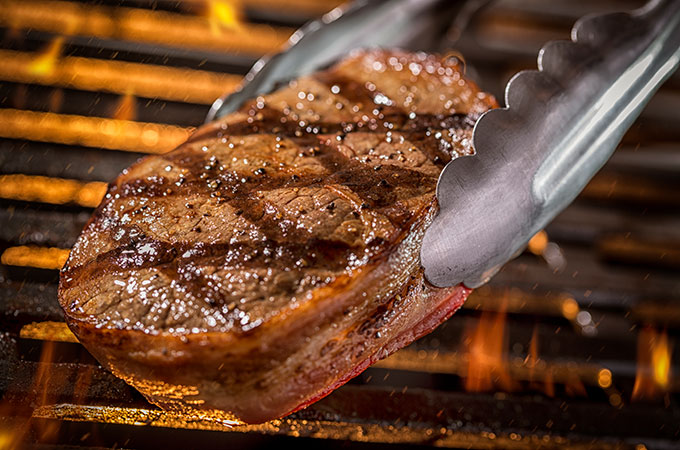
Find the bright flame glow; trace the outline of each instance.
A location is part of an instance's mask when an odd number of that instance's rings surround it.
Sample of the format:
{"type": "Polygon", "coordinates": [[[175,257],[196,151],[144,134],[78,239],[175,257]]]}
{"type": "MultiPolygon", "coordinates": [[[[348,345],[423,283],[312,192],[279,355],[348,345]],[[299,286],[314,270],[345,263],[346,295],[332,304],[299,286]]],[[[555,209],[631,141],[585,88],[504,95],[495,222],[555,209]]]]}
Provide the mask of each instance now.
{"type": "MultiPolygon", "coordinates": [[[[22,420],[16,416],[16,402],[20,401],[25,406],[29,405],[36,410],[49,407],[56,399],[56,393],[65,391],[72,382],[70,370],[66,371],[56,368],[57,356],[57,349],[53,341],[44,341],[42,347],[40,358],[37,364],[33,364],[35,371],[30,381],[32,386],[28,389],[23,397],[9,401],[5,398],[0,404],[0,415],[4,417],[12,417],[12,429],[0,429],[0,449],[14,450],[25,447],[26,443],[30,440],[49,447],[56,442],[62,422],[58,420],[35,420],[35,416],[22,420]]],[[[74,391],[74,398],[77,399],[84,396],[88,391],[92,373],[94,366],[79,372],[74,391]]],[[[30,380],[22,380],[23,383],[30,380]]]]}
{"type": "Polygon", "coordinates": [[[236,0],[209,0],[208,11],[208,15],[211,31],[215,36],[220,36],[223,29],[232,30],[237,30],[241,28],[241,12],[242,8],[240,2],[236,0]]]}
{"type": "Polygon", "coordinates": [[[0,432],[0,448],[4,449],[8,449],[12,448],[13,442],[13,436],[11,433],[2,431],[4,432],[0,432]]]}
{"type": "Polygon", "coordinates": [[[670,354],[667,335],[664,333],[660,338],[659,344],[654,348],[652,352],[653,378],[657,385],[665,389],[668,387],[670,370],[670,354]]]}
{"type": "Polygon", "coordinates": [[[40,404],[45,406],[48,395],[47,384],[49,378],[49,364],[54,361],[55,346],[53,342],[48,341],[43,343],[39,366],[35,376],[35,385],[44,387],[42,388],[40,398],[40,404]]]}
{"type": "Polygon", "coordinates": [[[31,62],[28,67],[29,71],[33,74],[43,76],[51,75],[54,71],[55,66],[61,54],[64,43],[64,36],[58,36],[48,45],[46,49],[31,62]]]}
{"type": "Polygon", "coordinates": [[[538,342],[538,326],[534,326],[532,337],[529,344],[529,350],[524,363],[528,370],[528,379],[532,388],[543,391],[548,397],[554,397],[555,393],[554,380],[554,375],[551,367],[547,367],[546,362],[539,359],[538,342]],[[543,378],[542,382],[538,380],[541,371],[543,373],[543,378]],[[539,373],[538,369],[542,369],[539,373]]]}
{"type": "MultiPolygon", "coordinates": [[[[44,341],[42,347],[42,351],[40,359],[40,363],[34,379],[34,386],[40,393],[37,405],[47,405],[53,401],[53,395],[51,395],[50,386],[62,385],[68,382],[62,377],[55,376],[51,369],[56,360],[55,343],[50,341],[44,341]]],[[[41,423],[36,421],[35,426],[40,442],[49,443],[56,438],[61,424],[57,421],[49,421],[41,423]]]]}
{"type": "Polygon", "coordinates": [[[506,318],[504,302],[498,312],[483,312],[475,329],[468,338],[464,339],[464,343],[467,344],[467,370],[465,376],[465,389],[474,392],[487,391],[497,386],[507,391],[513,390],[513,383],[508,371],[507,354],[507,343],[505,337],[505,326],[506,318]]]}
{"type": "Polygon", "coordinates": [[[649,327],[645,327],[640,332],[638,336],[638,356],[636,376],[635,382],[632,394],[632,399],[637,400],[645,398],[652,399],[657,397],[668,390],[671,372],[671,346],[666,332],[659,332],[653,328],[649,327]]]}

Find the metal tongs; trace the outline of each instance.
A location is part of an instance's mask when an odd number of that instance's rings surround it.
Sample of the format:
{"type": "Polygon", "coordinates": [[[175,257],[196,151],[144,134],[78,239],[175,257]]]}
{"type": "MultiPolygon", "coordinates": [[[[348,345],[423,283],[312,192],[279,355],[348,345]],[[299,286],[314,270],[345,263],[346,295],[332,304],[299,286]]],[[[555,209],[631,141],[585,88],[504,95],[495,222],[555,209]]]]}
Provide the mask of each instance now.
{"type": "MultiPolygon", "coordinates": [[[[652,95],[680,64],[680,0],[652,0],[643,8],[632,12],[587,16],[578,21],[572,31],[572,40],[549,42],[538,54],[538,71],[519,72],[505,87],[505,108],[489,111],[478,120],[472,134],[476,155],[457,159],[447,165],[440,176],[437,189],[440,212],[425,234],[420,258],[428,281],[437,286],[452,286],[461,283],[475,288],[488,281],[503,264],[521,252],[532,236],[546,225],[577,196],[591,178],[605,163],[652,95]]],[[[449,0],[362,0],[345,9],[339,8],[300,29],[291,37],[287,51],[256,63],[238,92],[215,102],[207,119],[212,120],[234,111],[248,99],[270,92],[290,80],[326,67],[355,48],[380,46],[435,51],[446,49],[449,39],[486,0],[453,1],[449,0]]]]}

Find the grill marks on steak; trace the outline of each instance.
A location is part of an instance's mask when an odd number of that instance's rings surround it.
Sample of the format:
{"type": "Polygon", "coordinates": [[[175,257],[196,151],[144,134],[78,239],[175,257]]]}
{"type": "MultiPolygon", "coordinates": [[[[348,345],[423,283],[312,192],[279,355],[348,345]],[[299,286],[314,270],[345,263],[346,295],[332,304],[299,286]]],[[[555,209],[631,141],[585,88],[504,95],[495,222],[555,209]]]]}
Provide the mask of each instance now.
{"type": "MultiPolygon", "coordinates": [[[[385,164],[378,171],[343,155],[337,147],[317,145],[313,147],[293,144],[294,151],[315,151],[322,167],[281,176],[244,174],[242,170],[234,172],[225,171],[215,176],[174,178],[170,175],[149,183],[140,183],[138,179],[111,189],[112,205],[122,207],[117,216],[105,209],[103,215],[117,219],[109,234],[118,245],[96,257],[96,263],[73,268],[63,287],[95,278],[106,270],[117,269],[121,272],[158,268],[162,274],[167,274],[193,297],[207,299],[212,306],[222,306],[238,300],[243,291],[230,286],[228,295],[210,289],[211,277],[215,286],[223,285],[221,273],[214,274],[196,273],[195,266],[245,270],[259,278],[260,272],[252,270],[265,267],[284,272],[296,271],[301,283],[285,283],[280,278],[273,283],[278,286],[287,285],[290,289],[276,294],[292,296],[329,281],[347,269],[358,265],[393,241],[403,225],[413,217],[413,211],[409,207],[431,192],[436,168],[430,168],[430,174],[385,164]],[[186,234],[181,241],[175,241],[166,219],[183,215],[189,216],[179,231],[186,234]],[[137,223],[134,218],[140,216],[148,223],[137,223]],[[175,198],[182,198],[178,209],[175,198]]],[[[168,158],[168,167],[191,174],[201,173],[181,158],[168,158]]],[[[272,279],[266,274],[261,284],[272,285],[272,279]]],[[[207,320],[200,328],[210,329],[211,324],[207,320]]],[[[366,141],[377,140],[376,136],[366,135],[366,141]]],[[[245,157],[251,157],[252,149],[246,149],[245,157]]],[[[209,160],[199,160],[199,165],[209,164],[209,160]]],[[[344,144],[345,152],[353,148],[344,144]]],[[[261,166],[260,160],[251,166],[261,166]]]]}
{"type": "Polygon", "coordinates": [[[236,113],[203,128],[173,153],[143,159],[119,176],[77,242],[62,273],[59,296],[71,328],[102,363],[142,391],[151,401],[171,408],[189,400],[172,392],[187,384],[199,399],[193,406],[230,411],[247,422],[277,417],[328,392],[363,367],[431,329],[459,306],[467,292],[461,288],[437,289],[424,285],[418,258],[422,234],[435,212],[435,190],[439,172],[452,157],[471,152],[470,135],[477,115],[496,105],[493,99],[462,79],[456,62],[422,54],[375,51],[356,54],[327,71],[300,79],[277,92],[254,100],[236,113]]]}

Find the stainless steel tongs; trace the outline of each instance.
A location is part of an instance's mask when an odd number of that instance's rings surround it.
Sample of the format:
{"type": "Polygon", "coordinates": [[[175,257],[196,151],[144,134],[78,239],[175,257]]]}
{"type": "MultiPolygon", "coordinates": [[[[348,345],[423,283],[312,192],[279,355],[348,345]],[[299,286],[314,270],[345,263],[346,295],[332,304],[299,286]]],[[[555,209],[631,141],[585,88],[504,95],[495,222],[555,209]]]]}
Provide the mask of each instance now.
{"type": "MultiPolygon", "coordinates": [[[[572,31],[572,40],[547,43],[539,53],[538,70],[518,73],[506,86],[506,108],[489,111],[478,120],[472,137],[476,155],[455,160],[446,166],[439,179],[436,196],[442,209],[426,232],[420,257],[427,279],[436,286],[451,286],[462,282],[471,288],[483,284],[526,246],[527,242],[573,200],[610,156],[627,130],[656,90],[680,64],[680,0],[652,0],[647,6],[637,11],[585,17],[577,22],[572,31]]],[[[449,0],[362,0],[345,10],[337,9],[295,33],[286,51],[255,64],[240,91],[215,102],[208,117],[209,121],[236,110],[243,102],[260,94],[271,92],[282,83],[328,66],[354,48],[377,46],[399,47],[417,50],[443,50],[451,31],[488,0],[453,1],[449,0]]]]}
{"type": "Polygon", "coordinates": [[[507,261],[524,248],[531,237],[546,225],[578,195],[592,177],[607,161],[628,129],[657,89],[676,69],[680,61],[680,0],[654,0],[642,9],[629,13],[618,13],[585,17],[578,21],[572,31],[572,41],[557,41],[546,44],[538,55],[538,70],[519,73],[506,85],[506,108],[489,111],[477,121],[472,139],[477,155],[453,161],[444,170],[439,179],[437,195],[441,211],[425,235],[421,256],[427,279],[437,286],[449,286],[463,281],[468,287],[476,287],[488,281],[507,261]]]}

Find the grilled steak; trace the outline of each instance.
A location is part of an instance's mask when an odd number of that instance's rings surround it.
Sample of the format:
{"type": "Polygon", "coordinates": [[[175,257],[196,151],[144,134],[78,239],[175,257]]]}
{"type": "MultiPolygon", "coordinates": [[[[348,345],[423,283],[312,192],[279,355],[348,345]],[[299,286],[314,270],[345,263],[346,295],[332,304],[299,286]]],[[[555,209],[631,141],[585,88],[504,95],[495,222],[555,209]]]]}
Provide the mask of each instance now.
{"type": "Polygon", "coordinates": [[[437,210],[435,191],[438,174],[451,157],[472,152],[469,138],[477,116],[496,105],[494,99],[463,78],[458,60],[431,55],[379,50],[356,53],[324,72],[296,80],[272,94],[254,99],[239,111],[198,130],[190,140],[169,154],[145,158],[122,173],[110,186],[105,197],[75,245],[61,275],[59,295],[70,328],[101,363],[163,408],[207,412],[222,419],[255,423],[286,415],[324,396],[373,363],[433,329],[459,308],[470,291],[463,287],[435,288],[426,283],[418,260],[422,236],[437,210]]]}

